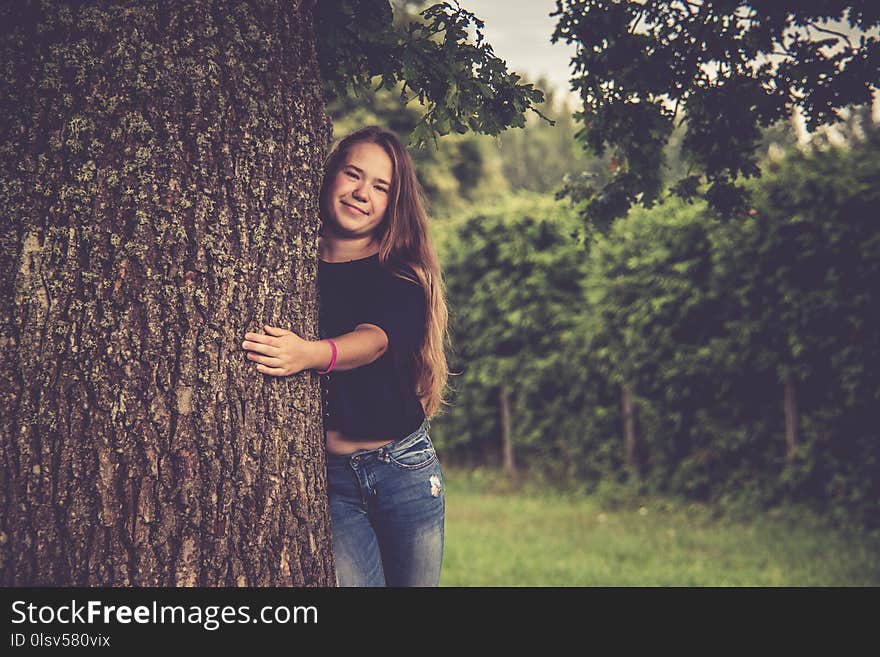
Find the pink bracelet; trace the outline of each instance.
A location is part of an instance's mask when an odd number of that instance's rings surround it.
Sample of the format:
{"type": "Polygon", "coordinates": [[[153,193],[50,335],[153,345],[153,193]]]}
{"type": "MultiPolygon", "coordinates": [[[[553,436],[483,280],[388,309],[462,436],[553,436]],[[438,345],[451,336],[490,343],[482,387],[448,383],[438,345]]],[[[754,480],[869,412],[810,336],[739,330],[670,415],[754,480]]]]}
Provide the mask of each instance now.
{"type": "Polygon", "coordinates": [[[326,341],[330,344],[332,352],[331,360],[329,365],[327,369],[323,371],[318,370],[317,373],[320,375],[324,375],[330,373],[333,369],[336,363],[337,357],[337,348],[333,340],[327,339],[326,341]]]}

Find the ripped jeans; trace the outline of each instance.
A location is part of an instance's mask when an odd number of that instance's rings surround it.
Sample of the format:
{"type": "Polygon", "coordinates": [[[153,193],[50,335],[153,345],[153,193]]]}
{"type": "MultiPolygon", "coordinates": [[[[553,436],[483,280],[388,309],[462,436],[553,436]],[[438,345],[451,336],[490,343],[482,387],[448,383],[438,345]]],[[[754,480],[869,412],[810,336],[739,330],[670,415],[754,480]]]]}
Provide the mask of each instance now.
{"type": "Polygon", "coordinates": [[[429,421],[425,420],[419,429],[404,438],[374,450],[360,450],[348,455],[327,454],[329,500],[332,524],[332,545],[338,585],[345,587],[378,586],[436,586],[439,580],[443,549],[445,502],[441,471],[436,452],[428,434],[429,421]]]}

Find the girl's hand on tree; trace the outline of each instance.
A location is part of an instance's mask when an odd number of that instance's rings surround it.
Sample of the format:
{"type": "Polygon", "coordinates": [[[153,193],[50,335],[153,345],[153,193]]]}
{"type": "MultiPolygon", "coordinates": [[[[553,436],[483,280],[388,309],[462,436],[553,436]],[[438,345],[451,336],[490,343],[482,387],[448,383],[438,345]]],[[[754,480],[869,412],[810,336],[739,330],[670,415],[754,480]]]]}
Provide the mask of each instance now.
{"type": "Polygon", "coordinates": [[[314,347],[312,342],[305,340],[289,330],[270,326],[263,326],[268,335],[253,333],[246,333],[242,347],[248,351],[247,358],[257,364],[257,370],[262,373],[274,376],[287,376],[313,367],[314,347]]]}

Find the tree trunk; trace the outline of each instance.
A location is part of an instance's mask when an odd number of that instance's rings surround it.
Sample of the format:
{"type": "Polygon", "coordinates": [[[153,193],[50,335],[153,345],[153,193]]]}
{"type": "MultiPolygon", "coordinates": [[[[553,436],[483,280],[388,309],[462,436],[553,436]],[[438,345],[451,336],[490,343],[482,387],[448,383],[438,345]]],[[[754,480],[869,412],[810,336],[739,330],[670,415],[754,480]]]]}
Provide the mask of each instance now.
{"type": "Polygon", "coordinates": [[[625,452],[628,470],[636,476],[640,476],[641,472],[640,451],[637,416],[638,410],[637,404],[634,402],[632,391],[630,386],[622,386],[622,408],[625,452]]]}
{"type": "Polygon", "coordinates": [[[511,481],[516,482],[518,475],[515,463],[511,429],[511,421],[509,393],[506,387],[502,386],[500,393],[500,403],[501,409],[502,433],[503,471],[511,481]]]}
{"type": "Polygon", "coordinates": [[[793,459],[800,442],[799,440],[798,419],[795,382],[791,375],[787,375],[784,385],[785,440],[786,444],[785,459],[789,464],[793,459]]]}
{"type": "Polygon", "coordinates": [[[176,0],[139,3],[2,3],[2,113],[2,329],[0,347],[2,457],[0,491],[0,567],[3,585],[220,586],[329,585],[332,581],[320,392],[314,373],[277,379],[259,374],[240,348],[244,334],[268,324],[286,327],[307,338],[316,338],[317,195],[329,132],[315,55],[310,2],[176,0]]]}

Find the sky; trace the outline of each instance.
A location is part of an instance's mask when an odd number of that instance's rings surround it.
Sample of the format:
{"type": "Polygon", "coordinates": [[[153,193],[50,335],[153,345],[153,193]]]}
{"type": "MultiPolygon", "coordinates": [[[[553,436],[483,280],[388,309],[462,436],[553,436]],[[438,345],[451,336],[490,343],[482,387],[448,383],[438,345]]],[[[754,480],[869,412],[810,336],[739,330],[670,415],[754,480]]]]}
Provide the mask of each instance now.
{"type": "Polygon", "coordinates": [[[535,81],[539,75],[544,74],[560,98],[570,95],[569,86],[570,69],[569,62],[575,51],[574,46],[560,41],[552,45],[550,40],[558,18],[549,16],[556,8],[556,0],[458,0],[461,7],[474,14],[485,23],[483,33],[486,41],[491,44],[495,55],[506,62],[508,71],[526,75],[530,81],[535,81]]]}

